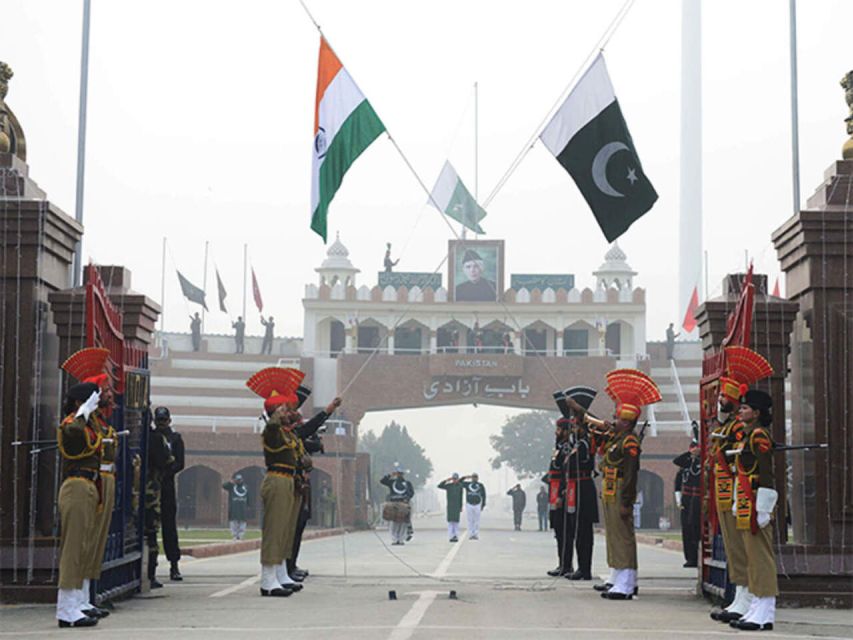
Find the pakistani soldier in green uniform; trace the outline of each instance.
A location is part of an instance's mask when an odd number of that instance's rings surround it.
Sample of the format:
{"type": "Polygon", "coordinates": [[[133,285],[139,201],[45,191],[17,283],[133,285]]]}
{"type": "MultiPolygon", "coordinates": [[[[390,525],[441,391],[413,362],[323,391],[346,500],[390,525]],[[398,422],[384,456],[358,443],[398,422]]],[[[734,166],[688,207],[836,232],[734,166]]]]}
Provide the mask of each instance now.
{"type": "Polygon", "coordinates": [[[439,483],[438,488],[445,491],[447,499],[446,516],[448,527],[449,542],[458,542],[460,517],[462,509],[464,487],[460,481],[459,473],[453,473],[451,477],[439,483]]]}

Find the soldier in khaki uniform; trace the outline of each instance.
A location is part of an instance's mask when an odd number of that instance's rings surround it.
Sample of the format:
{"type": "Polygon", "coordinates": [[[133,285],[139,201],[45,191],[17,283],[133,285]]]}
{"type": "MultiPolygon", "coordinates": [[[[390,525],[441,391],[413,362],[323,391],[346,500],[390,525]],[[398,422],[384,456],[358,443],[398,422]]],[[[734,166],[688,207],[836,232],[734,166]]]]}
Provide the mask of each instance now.
{"type": "Polygon", "coordinates": [[[736,629],[753,631],[760,630],[772,630],[775,619],[776,597],[778,593],[777,570],[773,544],[774,533],[773,518],[778,495],[776,491],[773,464],[773,442],[768,428],[772,422],[772,399],[768,393],[757,390],[748,390],[741,399],[739,417],[743,424],[740,440],[741,445],[736,453],[737,485],[735,512],[737,528],[743,539],[746,552],[748,583],[749,590],[754,596],[747,612],[738,620],[731,621],[730,625],[736,629]]]}
{"type": "Polygon", "coordinates": [[[63,364],[61,368],[82,383],[95,383],[99,389],[99,399],[97,408],[89,415],[89,424],[101,439],[99,473],[97,483],[99,502],[96,510],[89,556],[86,560],[85,577],[81,591],[80,609],[88,616],[99,618],[107,617],[110,612],[91,603],[90,598],[90,581],[99,579],[115,498],[115,472],[116,432],[108,422],[114,405],[109,375],[105,373],[109,352],[107,348],[88,347],[80,350],[71,355],[63,364]]]}
{"type": "MultiPolygon", "coordinates": [[[[606,391],[616,404],[613,423],[604,422],[605,431],[599,431],[594,437],[594,444],[602,458],[600,468],[602,475],[601,495],[604,514],[607,554],[607,562],[611,569],[611,580],[599,589],[603,598],[613,600],[630,600],[637,591],[637,550],[633,519],[633,507],[636,499],[640,452],[640,440],[634,430],[643,406],[661,401],[661,395],[657,386],[648,375],[636,369],[618,369],[608,373],[606,391]]],[[[582,415],[586,413],[585,409],[573,402],[570,406],[582,415]]]]}
{"type": "Polygon", "coordinates": [[[287,561],[292,555],[300,502],[297,495],[294,479],[301,449],[299,438],[293,431],[299,418],[296,408],[299,402],[295,392],[304,377],[303,373],[295,369],[269,367],[254,374],[246,383],[251,390],[265,399],[264,409],[269,418],[261,435],[267,472],[261,486],[261,497],[263,505],[263,517],[261,551],[261,581],[260,592],[262,596],[286,597],[302,589],[302,585],[292,580],[287,571],[287,561]]]}
{"type": "Polygon", "coordinates": [[[725,374],[720,378],[719,401],[719,411],[724,417],[718,420],[709,437],[708,457],[706,463],[706,475],[712,494],[712,507],[720,528],[727,560],[728,580],[735,585],[735,597],[726,608],[710,612],[712,619],[727,623],[742,617],[749,609],[753,596],[748,587],[747,562],[744,540],[737,528],[732,509],[734,499],[736,470],[734,457],[728,454],[738,441],[743,425],[738,417],[741,396],[748,386],[771,375],[772,369],[767,361],[757,353],[745,347],[734,346],[725,348],[726,365],[725,374]]]}
{"type": "Polygon", "coordinates": [[[64,412],[66,416],[59,427],[57,436],[58,448],[63,460],[62,465],[63,481],[59,492],[58,501],[61,527],[58,590],[56,615],[59,628],[93,626],[99,621],[97,617],[86,615],[82,610],[82,603],[89,600],[83,590],[93,539],[95,516],[99,501],[97,486],[101,438],[88,421],[98,404],[100,394],[98,385],[93,383],[79,383],[70,388],[65,401],[64,412]]]}

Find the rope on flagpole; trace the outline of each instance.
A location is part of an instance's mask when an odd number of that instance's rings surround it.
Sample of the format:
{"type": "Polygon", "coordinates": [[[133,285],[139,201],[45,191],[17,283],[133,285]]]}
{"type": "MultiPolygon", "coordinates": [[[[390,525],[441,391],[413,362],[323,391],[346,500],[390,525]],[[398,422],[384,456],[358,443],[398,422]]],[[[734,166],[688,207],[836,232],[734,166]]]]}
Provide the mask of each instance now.
{"type": "Polygon", "coordinates": [[[554,113],[564,101],[566,96],[574,87],[578,79],[587,68],[593,59],[598,53],[603,51],[627,15],[633,5],[634,0],[627,0],[610,23],[551,107],[517,155],[507,170],[483,202],[482,207],[486,209],[515,171],[535,144],[539,135],[554,113]]]}

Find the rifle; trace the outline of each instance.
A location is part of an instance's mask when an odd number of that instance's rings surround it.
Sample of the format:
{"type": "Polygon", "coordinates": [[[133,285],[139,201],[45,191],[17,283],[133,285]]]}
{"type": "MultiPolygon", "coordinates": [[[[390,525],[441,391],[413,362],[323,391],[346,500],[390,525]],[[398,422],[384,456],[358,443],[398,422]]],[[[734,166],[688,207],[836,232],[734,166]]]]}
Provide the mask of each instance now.
{"type": "MultiPolygon", "coordinates": [[[[827,449],[829,448],[828,443],[814,443],[810,444],[788,445],[780,445],[774,444],[771,450],[775,453],[798,450],[827,449]]],[[[726,456],[735,456],[742,452],[742,448],[739,448],[726,451],[726,456]]]]}

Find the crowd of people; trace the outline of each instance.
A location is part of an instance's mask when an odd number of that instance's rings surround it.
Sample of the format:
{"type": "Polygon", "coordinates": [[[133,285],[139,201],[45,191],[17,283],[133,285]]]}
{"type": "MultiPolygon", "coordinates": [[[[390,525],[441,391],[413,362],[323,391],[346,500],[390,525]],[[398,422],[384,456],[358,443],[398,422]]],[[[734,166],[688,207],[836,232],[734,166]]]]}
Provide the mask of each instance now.
{"type": "MultiPolygon", "coordinates": [[[[696,438],[686,453],[677,457],[676,500],[681,509],[685,567],[697,567],[702,466],[711,486],[713,526],[719,525],[725,548],[729,578],[736,587],[734,599],[725,608],[712,611],[711,618],[742,630],[772,630],[778,589],[773,544],[773,516],[776,500],[771,438],[772,402],[768,393],[748,387],[773,374],[768,362],[758,354],[744,347],[726,347],[726,374],[720,378],[718,423],[710,434],[710,451],[703,463],[696,438]]],[[[647,374],[634,369],[617,369],[607,374],[605,390],[616,406],[611,420],[599,419],[589,412],[597,391],[581,385],[553,394],[561,416],[556,422],[554,448],[537,502],[541,530],[545,511],[557,545],[557,566],[547,574],[575,581],[592,581],[593,527],[603,515],[609,579],[592,587],[608,600],[631,600],[638,592],[638,559],[634,517],[643,434],[635,429],[643,407],[661,400],[659,388],[647,374]],[[600,473],[600,505],[594,481],[600,473]]],[[[108,423],[114,400],[105,368],[109,351],[92,347],[73,354],[62,367],[79,382],[68,389],[58,437],[63,479],[58,498],[61,527],[57,614],[60,627],[92,626],[110,613],[90,601],[90,582],[99,579],[115,494],[115,461],[119,434],[108,423]]],[[[268,367],[254,374],[245,384],[264,400],[262,443],[266,470],[260,491],[263,512],[260,596],[286,598],[301,590],[308,573],[296,565],[303,532],[311,515],[310,490],[311,454],[323,450],[318,430],[342,403],[339,397],[306,422],[299,410],[312,391],[302,384],[305,374],[293,368],[268,367]]],[[[148,480],[145,497],[145,536],[149,547],[148,576],[152,588],[157,588],[157,529],[163,526],[163,541],[172,580],[180,580],[174,477],[183,467],[183,444],[166,407],[156,408],[148,449],[148,480]]],[[[469,539],[478,541],[480,516],[487,503],[487,490],[476,473],[462,477],[457,472],[437,485],[446,493],[449,542],[459,542],[459,520],[464,506],[469,539]]],[[[389,521],[393,545],[403,545],[413,538],[410,503],[415,491],[398,465],[380,481],[389,491],[382,516],[389,521]]],[[[245,532],[249,496],[241,476],[222,486],[229,496],[229,519],[233,538],[240,540],[245,532]]],[[[520,529],[527,496],[519,484],[510,489],[516,530],[520,529]]]]}

